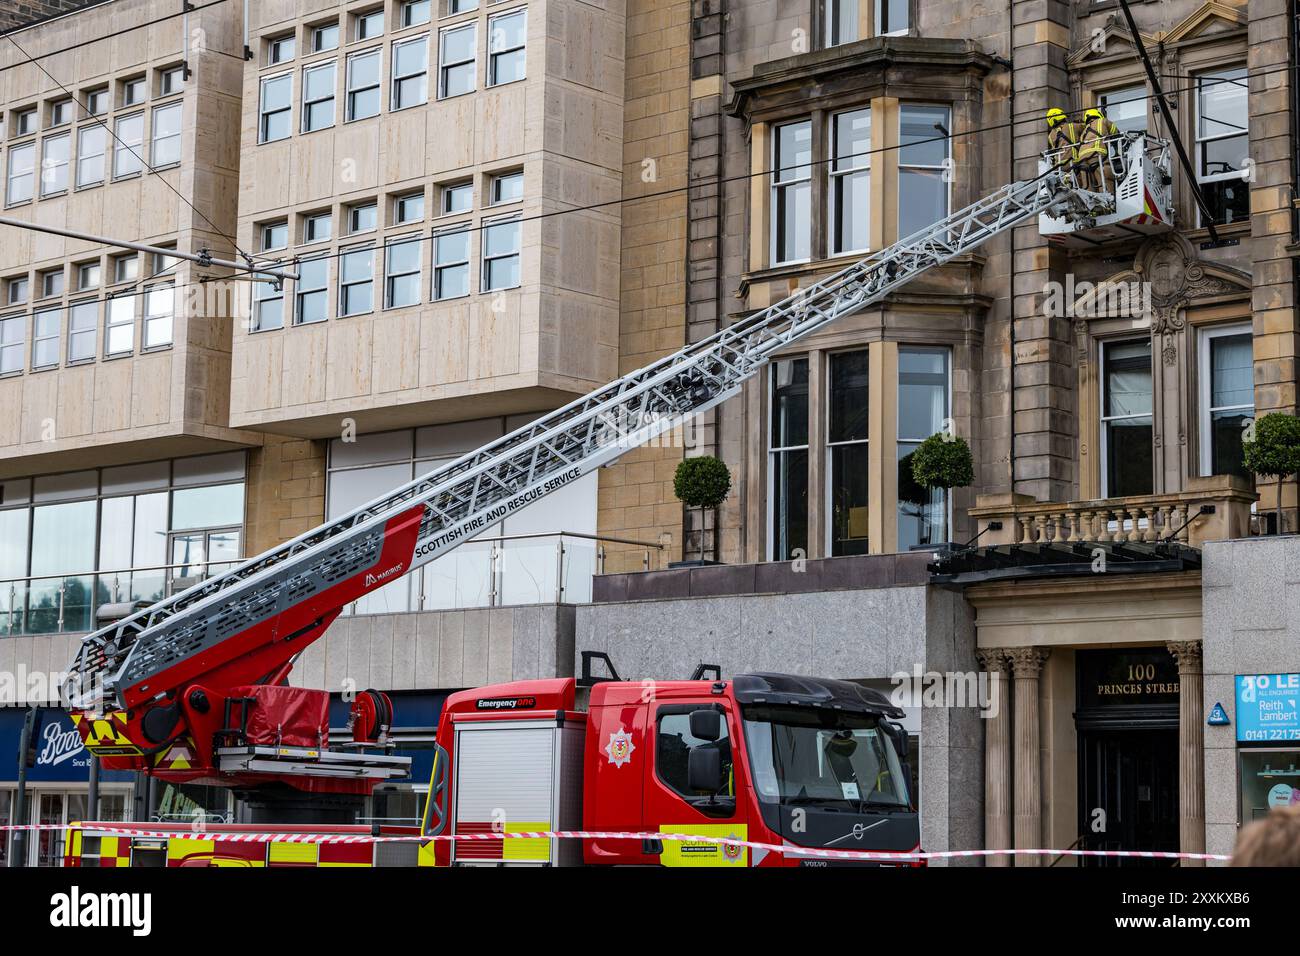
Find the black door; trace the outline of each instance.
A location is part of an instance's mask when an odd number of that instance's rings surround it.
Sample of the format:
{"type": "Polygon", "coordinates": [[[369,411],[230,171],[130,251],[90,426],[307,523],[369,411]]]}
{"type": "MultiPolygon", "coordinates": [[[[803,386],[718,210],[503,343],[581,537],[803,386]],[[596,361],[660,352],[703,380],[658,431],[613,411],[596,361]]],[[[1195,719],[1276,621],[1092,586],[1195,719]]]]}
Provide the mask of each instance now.
{"type": "MultiPolygon", "coordinates": [[[[1178,765],[1178,731],[1171,729],[1079,729],[1079,786],[1080,848],[1087,849],[1166,851],[1176,852],[1179,848],[1178,765]]],[[[1172,866],[1177,861],[1100,857],[1081,857],[1081,866],[1172,866]]]]}

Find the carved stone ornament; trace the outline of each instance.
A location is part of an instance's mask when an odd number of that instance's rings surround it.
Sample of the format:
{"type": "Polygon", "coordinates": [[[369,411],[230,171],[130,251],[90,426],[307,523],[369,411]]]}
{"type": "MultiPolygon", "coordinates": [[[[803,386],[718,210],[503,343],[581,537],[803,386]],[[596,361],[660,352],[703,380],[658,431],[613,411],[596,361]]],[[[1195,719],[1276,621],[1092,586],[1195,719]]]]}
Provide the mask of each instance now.
{"type": "MultiPolygon", "coordinates": [[[[1207,265],[1198,260],[1190,243],[1181,234],[1172,232],[1142,244],[1136,256],[1133,271],[1140,280],[1148,284],[1152,314],[1152,331],[1157,334],[1178,332],[1185,326],[1185,307],[1194,299],[1239,293],[1250,289],[1249,277],[1227,267],[1207,265]]],[[[1176,360],[1176,352],[1171,356],[1167,346],[1163,356],[1167,365],[1176,360]]]]}

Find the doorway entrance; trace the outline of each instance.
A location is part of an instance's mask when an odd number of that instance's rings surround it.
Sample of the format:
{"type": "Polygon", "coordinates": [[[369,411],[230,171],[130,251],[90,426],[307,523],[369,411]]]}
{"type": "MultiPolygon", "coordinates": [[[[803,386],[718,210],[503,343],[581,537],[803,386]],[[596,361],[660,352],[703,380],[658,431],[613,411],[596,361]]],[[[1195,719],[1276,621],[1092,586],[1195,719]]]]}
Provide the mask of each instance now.
{"type": "MultiPolygon", "coordinates": [[[[1098,850],[1178,851],[1179,847],[1178,678],[1176,663],[1164,648],[1076,651],[1077,697],[1076,721],[1078,766],[1079,848],[1098,850]]],[[[1083,856],[1081,866],[1170,866],[1177,861],[1083,856]]]]}

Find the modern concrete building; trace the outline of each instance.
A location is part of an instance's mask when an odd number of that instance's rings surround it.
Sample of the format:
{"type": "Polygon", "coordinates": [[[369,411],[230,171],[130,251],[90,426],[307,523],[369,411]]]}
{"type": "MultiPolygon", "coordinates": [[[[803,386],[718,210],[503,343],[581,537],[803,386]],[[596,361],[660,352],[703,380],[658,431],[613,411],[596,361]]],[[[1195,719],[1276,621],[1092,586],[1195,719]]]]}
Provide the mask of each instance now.
{"type": "MultiPolygon", "coordinates": [[[[1259,412],[1295,412],[1295,95],[1287,57],[1296,22],[1285,0],[1175,0],[1132,10],[1178,127],[1168,128],[1116,0],[988,5],[877,0],[385,0],[268,0],[185,12],[153,0],[107,0],[18,29],[0,50],[4,216],[162,247],[155,262],[104,245],[0,226],[0,675],[11,674],[12,702],[49,704],[38,819],[79,814],[87,770],[45,685],[15,678],[59,669],[103,602],[156,598],[317,525],[614,378],[764,307],[1015,179],[1037,175],[1045,109],[1103,106],[1121,129],[1183,139],[1194,167],[1171,166],[1172,229],[1063,245],[1024,225],[790,350],[733,400],[357,603],[298,663],[293,680],[335,692],[374,687],[395,695],[401,746],[417,760],[412,779],[375,795],[374,817],[415,817],[428,771],[428,739],[446,692],[490,682],[574,673],[581,650],[607,650],[625,678],[685,677],[698,663],[849,679],[900,694],[918,749],[913,768],[925,848],[1042,847],[1223,848],[1259,804],[1255,789],[1234,809],[1222,794],[1230,773],[1285,770],[1253,740],[1205,729],[1211,698],[1240,723],[1237,679],[1300,672],[1287,618],[1252,618],[1253,567],[1284,573],[1286,544],[1254,540],[1273,511],[1275,486],[1243,475],[1241,428],[1259,412]],[[908,456],[937,431],[969,441],[975,482],[947,493],[917,486],[908,456]],[[733,492],[716,514],[684,511],[671,490],[676,464],[701,452],[720,456],[733,470],[733,492]],[[294,271],[281,286],[164,255],[170,248],[294,271]],[[998,701],[925,694],[936,677],[946,689],[978,677],[998,701]],[[667,568],[699,548],[724,566],[667,568]],[[1284,639],[1269,656],[1249,649],[1263,630],[1284,639]]],[[[194,788],[151,793],[108,780],[106,813],[235,812],[226,795],[194,788]]],[[[1282,530],[1297,528],[1294,489],[1283,483],[1282,530]]],[[[15,735],[19,709],[0,709],[0,734],[15,735]]],[[[9,811],[13,783],[0,778],[0,820],[9,811]]]]}

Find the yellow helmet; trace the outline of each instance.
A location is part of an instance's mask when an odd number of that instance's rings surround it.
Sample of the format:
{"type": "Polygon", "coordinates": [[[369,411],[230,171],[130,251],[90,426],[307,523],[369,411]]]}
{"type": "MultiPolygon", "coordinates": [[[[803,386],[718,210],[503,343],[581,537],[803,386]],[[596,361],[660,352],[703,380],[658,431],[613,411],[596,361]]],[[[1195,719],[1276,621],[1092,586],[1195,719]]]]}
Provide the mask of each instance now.
{"type": "Polygon", "coordinates": [[[1091,108],[1086,111],[1085,117],[1090,120],[1095,119],[1102,119],[1103,115],[1101,110],[1097,108],[1091,108]]]}
{"type": "Polygon", "coordinates": [[[1049,127],[1051,127],[1066,120],[1066,114],[1061,109],[1053,107],[1046,111],[1046,121],[1049,127]]]}

